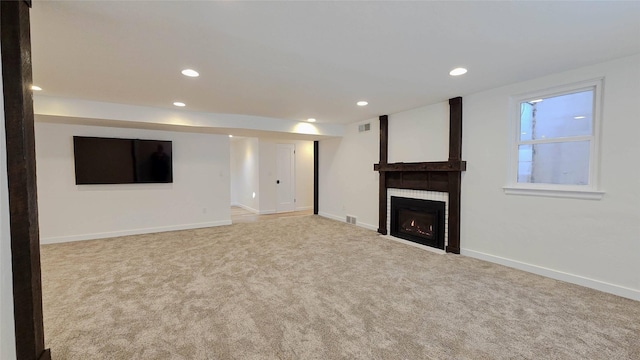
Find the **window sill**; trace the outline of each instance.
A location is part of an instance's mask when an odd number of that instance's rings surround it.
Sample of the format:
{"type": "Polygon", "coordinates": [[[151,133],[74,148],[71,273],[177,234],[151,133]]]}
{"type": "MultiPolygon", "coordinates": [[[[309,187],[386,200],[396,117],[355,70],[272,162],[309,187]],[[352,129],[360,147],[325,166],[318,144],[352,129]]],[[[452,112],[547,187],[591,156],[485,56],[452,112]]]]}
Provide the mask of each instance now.
{"type": "Polygon", "coordinates": [[[519,195],[532,196],[551,197],[568,198],[594,200],[601,200],[606,192],[586,189],[570,189],[548,188],[537,188],[514,186],[505,186],[503,188],[506,195],[519,195]]]}

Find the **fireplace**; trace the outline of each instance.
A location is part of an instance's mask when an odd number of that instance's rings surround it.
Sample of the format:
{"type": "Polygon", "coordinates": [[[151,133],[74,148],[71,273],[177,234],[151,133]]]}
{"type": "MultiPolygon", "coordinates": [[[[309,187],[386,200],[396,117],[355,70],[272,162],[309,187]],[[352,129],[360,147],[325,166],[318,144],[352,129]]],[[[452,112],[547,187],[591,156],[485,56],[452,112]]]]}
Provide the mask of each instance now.
{"type": "MultiPolygon", "coordinates": [[[[378,212],[379,216],[378,232],[383,235],[391,234],[399,238],[408,234],[398,235],[398,231],[391,231],[392,217],[398,216],[392,214],[389,196],[391,191],[396,189],[412,191],[418,191],[442,193],[447,195],[444,214],[444,225],[437,214],[438,239],[434,245],[432,239],[418,237],[410,240],[422,244],[426,242],[431,246],[444,250],[449,253],[460,254],[460,216],[461,178],[462,172],[466,171],[466,161],[462,160],[462,97],[449,99],[450,110],[449,115],[449,155],[447,161],[409,162],[388,162],[389,120],[387,115],[380,115],[380,159],[378,164],[374,164],[374,170],[379,172],[378,212]],[[439,235],[443,226],[445,233],[444,238],[439,235]]],[[[395,226],[397,217],[393,221],[395,226]]]]}
{"type": "Polygon", "coordinates": [[[391,196],[390,233],[393,236],[424,245],[444,250],[445,244],[445,202],[401,197],[391,196]]]}

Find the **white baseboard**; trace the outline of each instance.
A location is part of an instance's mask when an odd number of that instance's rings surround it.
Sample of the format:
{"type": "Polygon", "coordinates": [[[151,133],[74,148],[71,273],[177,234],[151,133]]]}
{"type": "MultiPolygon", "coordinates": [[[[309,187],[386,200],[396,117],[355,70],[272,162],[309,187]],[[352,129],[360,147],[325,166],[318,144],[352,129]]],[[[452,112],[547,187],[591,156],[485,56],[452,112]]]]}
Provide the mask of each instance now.
{"type": "MultiPolygon", "coordinates": [[[[319,212],[318,215],[323,217],[342,222],[346,222],[346,218],[323,212],[319,212]]],[[[375,231],[379,230],[377,226],[376,226],[364,223],[357,222],[356,225],[357,226],[367,229],[375,231]]]]}
{"type": "MultiPolygon", "coordinates": [[[[246,210],[256,214],[263,215],[269,214],[273,214],[277,213],[277,209],[261,210],[257,210],[245,205],[238,203],[234,203],[230,205],[240,207],[246,210]]],[[[313,206],[305,206],[303,207],[296,207],[294,211],[298,211],[309,210],[313,209],[313,206]]]]}
{"type": "Polygon", "coordinates": [[[341,217],[327,213],[323,212],[319,212],[318,215],[323,217],[338,221],[342,222],[346,222],[346,219],[343,217],[341,217]]]}
{"type": "Polygon", "coordinates": [[[172,226],[166,226],[150,228],[134,229],[118,231],[97,233],[86,234],[66,236],[48,237],[44,237],[40,239],[40,244],[49,244],[69,242],[98,239],[109,238],[123,236],[145,234],[172,231],[193,229],[228,225],[232,225],[230,220],[219,221],[202,223],[178,225],[172,226]]]}
{"type": "Polygon", "coordinates": [[[414,242],[395,237],[396,236],[386,235],[380,235],[384,238],[401,243],[415,247],[438,254],[443,255],[447,254],[446,253],[445,251],[440,249],[424,245],[414,242]]]}
{"type": "Polygon", "coordinates": [[[235,205],[255,214],[262,215],[268,214],[272,214],[276,213],[276,209],[262,210],[255,209],[245,205],[241,204],[235,204],[235,205]]]}
{"type": "Polygon", "coordinates": [[[461,251],[461,255],[467,256],[494,263],[529,272],[554,279],[567,282],[605,292],[634,300],[640,301],[640,290],[633,289],[592,279],[547,268],[521,262],[472,250],[463,249],[461,251]]]}
{"type": "Polygon", "coordinates": [[[377,225],[373,225],[364,223],[357,223],[356,226],[359,226],[366,229],[376,231],[376,232],[378,231],[378,227],[377,225]]]}
{"type": "Polygon", "coordinates": [[[259,210],[255,209],[252,208],[243,204],[238,203],[236,204],[232,204],[232,206],[236,206],[244,209],[253,213],[258,214],[259,212],[259,210]]]}
{"type": "MultiPolygon", "coordinates": [[[[263,210],[259,212],[260,215],[271,214],[275,214],[277,213],[277,209],[271,209],[267,210],[263,210]]],[[[309,210],[313,208],[311,207],[298,207],[293,210],[296,211],[309,210]]]]}

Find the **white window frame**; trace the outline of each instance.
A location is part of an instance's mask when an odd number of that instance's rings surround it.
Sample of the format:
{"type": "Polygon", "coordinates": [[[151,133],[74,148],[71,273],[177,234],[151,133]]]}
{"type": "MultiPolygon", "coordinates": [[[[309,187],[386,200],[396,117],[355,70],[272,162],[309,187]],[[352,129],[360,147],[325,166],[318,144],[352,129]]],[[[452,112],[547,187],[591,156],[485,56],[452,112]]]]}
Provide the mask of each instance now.
{"type": "MultiPolygon", "coordinates": [[[[599,187],[600,138],[601,128],[604,78],[590,80],[518,95],[511,97],[510,116],[509,115],[510,126],[509,157],[507,184],[503,187],[505,194],[510,195],[524,195],[589,199],[598,200],[603,198],[604,194],[599,187]],[[592,126],[592,135],[583,136],[567,137],[565,141],[590,141],[589,166],[589,183],[585,185],[576,185],[533,183],[518,183],[518,147],[524,143],[528,144],[532,141],[520,141],[521,129],[520,107],[522,102],[526,102],[542,98],[548,98],[588,90],[594,89],[594,96],[592,126]]],[[[558,142],[558,138],[554,138],[548,141],[542,139],[534,141],[536,144],[543,143],[553,143],[558,142]]]]}

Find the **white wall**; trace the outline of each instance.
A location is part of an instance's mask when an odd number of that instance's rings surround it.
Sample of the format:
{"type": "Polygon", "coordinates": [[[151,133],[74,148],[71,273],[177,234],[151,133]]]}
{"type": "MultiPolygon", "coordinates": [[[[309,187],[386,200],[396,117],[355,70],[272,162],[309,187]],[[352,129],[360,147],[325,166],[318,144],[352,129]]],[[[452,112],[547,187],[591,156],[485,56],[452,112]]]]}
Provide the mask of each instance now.
{"type": "MultiPolygon", "coordinates": [[[[463,254],[480,258],[632,298],[640,299],[640,169],[635,162],[640,156],[640,121],[637,109],[640,96],[640,55],[470,95],[463,98],[463,159],[467,161],[467,170],[462,176],[461,248],[463,254]],[[509,131],[509,96],[605,76],[601,160],[601,187],[606,193],[603,200],[589,200],[506,195],[501,187],[506,186],[509,131]]],[[[357,133],[357,123],[347,127],[343,139],[320,140],[320,215],[344,221],[345,214],[354,215],[363,227],[378,228],[378,174],[372,170],[379,157],[378,121],[372,120],[372,132],[357,133]]],[[[389,162],[442,161],[448,158],[448,104],[441,103],[389,116],[389,162]]]]}
{"type": "Polygon", "coordinates": [[[296,149],[295,160],[295,182],[296,210],[313,209],[313,142],[300,140],[282,140],[246,138],[232,140],[231,144],[232,160],[232,189],[236,189],[240,193],[236,196],[238,200],[231,205],[238,205],[256,213],[267,214],[276,212],[277,195],[276,176],[277,157],[276,152],[277,144],[294,144],[296,149]],[[252,200],[251,195],[254,190],[256,194],[256,198],[252,200]]]}
{"type": "MultiPolygon", "coordinates": [[[[358,225],[371,229],[378,230],[378,195],[379,173],[373,170],[373,165],[379,162],[379,130],[380,124],[378,119],[372,119],[348,125],[343,138],[323,140],[319,144],[319,215],[345,221],[346,215],[356,216],[358,225]],[[371,123],[371,130],[367,132],[358,132],[358,125],[371,123]]],[[[448,156],[449,110],[448,101],[389,115],[389,127],[388,162],[398,162],[446,161],[448,156]]]]}
{"type": "Polygon", "coordinates": [[[449,150],[449,102],[442,102],[433,105],[389,115],[388,154],[388,162],[410,162],[443,161],[448,160],[449,150]]]}
{"type": "Polygon", "coordinates": [[[14,321],[12,264],[11,257],[11,243],[8,192],[7,171],[6,150],[4,103],[2,84],[0,81],[0,112],[2,120],[2,126],[0,126],[0,147],[1,151],[0,156],[0,359],[16,359],[14,321]]]}
{"type": "Polygon", "coordinates": [[[231,142],[231,151],[233,159],[231,181],[235,193],[234,200],[231,204],[242,207],[255,213],[259,212],[259,146],[257,138],[244,138],[240,139],[233,139],[231,142]],[[256,195],[254,199],[253,195],[254,191],[256,195]]]}
{"type": "Polygon", "coordinates": [[[42,243],[69,241],[162,231],[230,224],[229,139],[223,135],[202,134],[48,123],[35,123],[40,233],[42,243]],[[168,140],[173,141],[173,184],[75,185],[72,139],[73,135],[168,140]]]}
{"type": "Polygon", "coordinates": [[[461,246],[463,254],[478,257],[630,297],[640,299],[640,169],[636,163],[640,155],[638,103],[640,96],[640,56],[634,56],[463,97],[463,158],[468,161],[467,171],[463,174],[461,246]],[[601,152],[601,188],[606,192],[603,200],[566,199],[505,195],[502,188],[506,183],[509,109],[509,96],[605,76],[601,152]]]}
{"type": "Polygon", "coordinates": [[[379,174],[373,170],[373,165],[379,162],[379,119],[373,119],[366,121],[346,126],[344,138],[320,140],[319,147],[319,215],[345,222],[346,215],[356,216],[357,224],[363,227],[375,230],[378,228],[378,184],[379,174]],[[366,132],[358,132],[358,124],[371,122],[371,130],[366,132]]]}

